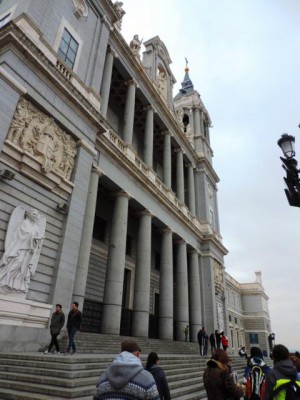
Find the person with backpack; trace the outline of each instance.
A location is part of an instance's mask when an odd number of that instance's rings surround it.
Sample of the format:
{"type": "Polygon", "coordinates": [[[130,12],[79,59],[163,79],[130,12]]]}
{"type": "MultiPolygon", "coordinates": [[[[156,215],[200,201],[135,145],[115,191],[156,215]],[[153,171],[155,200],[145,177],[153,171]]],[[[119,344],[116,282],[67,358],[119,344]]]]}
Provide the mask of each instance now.
{"type": "Polygon", "coordinates": [[[289,357],[289,351],[283,344],[279,344],[274,346],[272,353],[273,355],[274,367],[267,376],[266,382],[265,395],[265,400],[293,400],[300,399],[300,381],[297,381],[297,370],[293,364],[289,357]]]}
{"type": "Polygon", "coordinates": [[[246,367],[244,371],[244,382],[246,385],[246,389],[245,400],[264,400],[266,378],[271,369],[270,367],[266,365],[263,359],[263,355],[261,349],[257,347],[252,347],[250,350],[250,356],[246,367]]]}

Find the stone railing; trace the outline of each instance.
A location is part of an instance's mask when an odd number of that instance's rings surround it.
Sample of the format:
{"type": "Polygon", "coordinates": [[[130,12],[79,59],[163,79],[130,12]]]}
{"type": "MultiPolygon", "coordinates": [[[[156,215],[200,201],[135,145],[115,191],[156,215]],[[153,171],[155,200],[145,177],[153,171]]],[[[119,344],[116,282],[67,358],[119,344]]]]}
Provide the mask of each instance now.
{"type": "Polygon", "coordinates": [[[118,151],[122,152],[125,157],[142,173],[146,181],[150,181],[165,199],[172,203],[176,210],[183,214],[185,218],[189,220],[189,223],[193,225],[197,229],[203,233],[207,233],[211,234],[212,230],[207,228],[206,224],[201,224],[197,217],[191,214],[186,204],[183,203],[177,198],[175,193],[163,183],[153,170],[144,164],[144,163],[136,154],[130,145],[126,144],[117,134],[110,129],[109,129],[102,134],[116,147],[118,151]]]}

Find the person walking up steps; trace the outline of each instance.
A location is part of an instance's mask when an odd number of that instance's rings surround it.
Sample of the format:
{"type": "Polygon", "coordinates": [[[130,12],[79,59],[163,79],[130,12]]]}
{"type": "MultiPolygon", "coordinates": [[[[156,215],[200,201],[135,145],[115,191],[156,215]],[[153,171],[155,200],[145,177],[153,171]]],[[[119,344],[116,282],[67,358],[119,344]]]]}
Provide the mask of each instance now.
{"type": "Polygon", "coordinates": [[[158,391],[159,392],[160,400],[170,400],[171,398],[168,384],[166,376],[164,370],[160,367],[158,366],[159,360],[157,353],[153,352],[149,353],[147,360],[146,369],[146,370],[150,372],[153,376],[155,380],[158,391]]]}

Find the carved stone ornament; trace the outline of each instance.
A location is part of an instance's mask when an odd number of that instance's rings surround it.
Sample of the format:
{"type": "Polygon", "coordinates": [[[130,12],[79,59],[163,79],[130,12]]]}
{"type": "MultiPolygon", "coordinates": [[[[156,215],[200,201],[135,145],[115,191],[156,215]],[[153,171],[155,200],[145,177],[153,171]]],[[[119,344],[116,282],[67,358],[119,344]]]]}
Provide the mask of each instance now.
{"type": "Polygon", "coordinates": [[[7,140],[27,153],[31,154],[41,165],[41,171],[46,174],[52,171],[69,181],[74,167],[75,158],[77,151],[75,140],[67,134],[55,123],[54,119],[40,111],[26,99],[22,98],[19,102],[7,136],[7,140]]]}
{"type": "Polygon", "coordinates": [[[0,292],[4,293],[17,292],[19,293],[28,291],[31,276],[35,274],[39,259],[45,233],[46,223],[46,218],[39,214],[38,210],[34,209],[27,209],[22,206],[17,206],[12,213],[9,222],[6,234],[5,245],[5,250],[0,260],[0,292]]]}
{"type": "Polygon", "coordinates": [[[223,280],[223,269],[221,265],[217,262],[214,262],[214,278],[215,288],[216,294],[222,294],[224,293],[223,280]]]}
{"type": "Polygon", "coordinates": [[[73,0],[73,2],[75,9],[75,14],[77,17],[78,18],[84,17],[85,19],[88,15],[88,7],[85,0],[73,0]]]}

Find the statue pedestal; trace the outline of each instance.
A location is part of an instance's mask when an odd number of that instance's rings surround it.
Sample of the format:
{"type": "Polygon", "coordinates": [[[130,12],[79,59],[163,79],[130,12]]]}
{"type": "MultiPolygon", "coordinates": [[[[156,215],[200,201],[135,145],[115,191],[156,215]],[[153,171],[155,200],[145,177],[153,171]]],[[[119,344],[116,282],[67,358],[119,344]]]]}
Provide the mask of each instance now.
{"type": "Polygon", "coordinates": [[[26,293],[8,293],[6,294],[0,294],[0,325],[8,325],[28,327],[37,328],[46,328],[51,314],[52,305],[32,301],[26,299],[26,293]]]}

